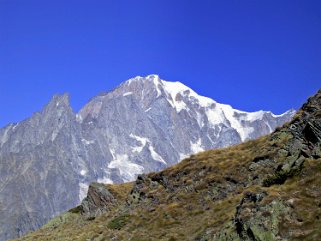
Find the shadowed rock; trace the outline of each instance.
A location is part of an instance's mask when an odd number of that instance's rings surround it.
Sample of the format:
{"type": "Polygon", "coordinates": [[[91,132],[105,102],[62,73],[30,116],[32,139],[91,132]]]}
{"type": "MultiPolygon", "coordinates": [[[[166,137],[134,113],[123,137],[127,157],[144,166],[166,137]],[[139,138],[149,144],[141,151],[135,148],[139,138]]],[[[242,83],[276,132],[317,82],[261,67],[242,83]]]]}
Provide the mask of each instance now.
{"type": "Polygon", "coordinates": [[[87,216],[94,217],[98,216],[104,213],[110,209],[117,201],[113,194],[109,191],[105,184],[97,183],[92,183],[89,187],[87,197],[83,199],[83,200],[80,206],[81,209],[83,214],[87,216]]]}

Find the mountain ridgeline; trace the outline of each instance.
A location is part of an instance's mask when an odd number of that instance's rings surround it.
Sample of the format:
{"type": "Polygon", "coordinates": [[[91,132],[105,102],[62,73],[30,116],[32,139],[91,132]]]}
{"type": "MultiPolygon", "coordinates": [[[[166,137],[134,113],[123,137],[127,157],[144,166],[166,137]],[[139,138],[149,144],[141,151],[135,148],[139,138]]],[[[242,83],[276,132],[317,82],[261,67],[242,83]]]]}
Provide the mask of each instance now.
{"type": "Polygon", "coordinates": [[[139,77],[128,80],[112,91],[94,97],[76,114],[70,106],[68,95],[57,95],[39,112],[19,123],[6,126],[0,130],[0,240],[18,237],[45,224],[49,219],[79,204],[86,195],[90,183],[95,182],[115,184],[132,181],[140,174],[158,171],[175,164],[191,154],[206,150],[230,146],[271,133],[277,127],[290,120],[294,114],[293,109],[281,115],[275,115],[270,112],[261,111],[249,113],[233,109],[232,107],[198,95],[193,90],[178,82],[167,82],[154,75],[139,77]]]}
{"type": "Polygon", "coordinates": [[[177,240],[204,241],[300,241],[304,240],[315,241],[321,240],[321,101],[321,89],[317,94],[309,99],[296,114],[293,120],[269,135],[231,147],[215,150],[211,150],[192,155],[181,162],[160,172],[139,175],[135,182],[120,184],[111,184],[107,185],[96,183],[91,184],[87,196],[80,205],[53,219],[39,230],[20,239],[25,241],[60,240],[67,241],[71,240],[116,241],[126,240],[135,241],[173,241],[177,240]]]}

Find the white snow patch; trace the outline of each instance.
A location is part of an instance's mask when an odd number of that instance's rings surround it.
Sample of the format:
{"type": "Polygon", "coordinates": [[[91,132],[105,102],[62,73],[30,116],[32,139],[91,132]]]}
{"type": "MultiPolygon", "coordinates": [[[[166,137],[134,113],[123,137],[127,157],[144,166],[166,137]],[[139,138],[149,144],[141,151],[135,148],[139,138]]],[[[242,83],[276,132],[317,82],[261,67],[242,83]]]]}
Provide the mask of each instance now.
{"type": "Polygon", "coordinates": [[[215,109],[210,108],[206,108],[206,115],[211,126],[212,126],[227,122],[226,121],[226,120],[223,110],[219,108],[213,108],[215,109]]]}
{"type": "Polygon", "coordinates": [[[160,96],[161,94],[161,89],[160,91],[159,86],[160,80],[158,75],[151,75],[151,76],[153,80],[153,82],[155,86],[157,93],[157,94],[156,98],[160,96]]]}
{"type": "MultiPolygon", "coordinates": [[[[137,76],[126,81],[127,85],[129,85],[134,81],[139,81],[143,79],[148,79],[154,82],[155,88],[157,92],[157,96],[158,98],[161,94],[161,87],[164,90],[168,101],[177,112],[179,112],[184,109],[187,109],[187,105],[182,100],[178,101],[176,100],[176,96],[179,94],[183,96],[188,98],[190,101],[195,102],[195,101],[202,107],[208,107],[212,105],[212,104],[216,102],[210,98],[198,95],[197,93],[190,88],[180,82],[171,82],[165,81],[160,79],[158,75],[154,74],[145,77],[137,76]]],[[[143,92],[142,95],[143,97],[143,92]]]]}
{"type": "Polygon", "coordinates": [[[264,114],[265,112],[261,110],[260,111],[254,112],[247,112],[249,113],[245,112],[239,111],[238,112],[246,114],[246,120],[249,121],[254,122],[252,121],[258,120],[262,120],[264,116],[264,114]]]}
{"type": "Polygon", "coordinates": [[[164,163],[166,166],[167,164],[159,154],[155,151],[153,146],[150,145],[149,148],[149,150],[151,153],[152,158],[157,161],[164,163]]]}
{"type": "Polygon", "coordinates": [[[127,92],[122,95],[125,96],[132,95],[134,93],[130,92],[127,92]]]}
{"type": "Polygon", "coordinates": [[[144,148],[147,143],[149,143],[149,147],[148,148],[150,152],[153,159],[157,161],[161,162],[167,165],[167,164],[160,155],[156,152],[154,148],[151,144],[150,140],[148,138],[144,137],[137,136],[131,133],[130,136],[132,138],[140,142],[141,144],[140,146],[132,147],[132,150],[135,152],[141,152],[143,148],[144,148]]]}
{"type": "Polygon", "coordinates": [[[83,169],[83,170],[80,171],[80,175],[85,176],[87,172],[87,171],[83,169]]]}
{"type": "Polygon", "coordinates": [[[139,146],[134,147],[131,149],[135,152],[141,152],[144,147],[148,141],[149,142],[150,142],[148,138],[137,136],[131,133],[130,136],[132,138],[136,140],[142,144],[139,146]]]}
{"type": "Polygon", "coordinates": [[[196,143],[194,143],[190,142],[191,146],[191,149],[192,153],[197,153],[205,150],[202,148],[201,140],[200,137],[196,143]]]}
{"type": "Polygon", "coordinates": [[[179,161],[181,161],[189,156],[189,155],[181,153],[179,153],[179,161]]]}
{"type": "Polygon", "coordinates": [[[95,142],[96,141],[92,140],[89,141],[85,139],[81,139],[82,142],[86,145],[94,144],[95,142]]]}
{"type": "Polygon", "coordinates": [[[105,177],[97,179],[98,184],[99,183],[108,184],[113,184],[113,182],[110,178],[105,177]]]}
{"type": "Polygon", "coordinates": [[[179,112],[184,109],[186,110],[188,109],[186,105],[183,101],[177,101],[174,99],[173,98],[173,103],[177,111],[178,112],[179,112]]]}
{"type": "Polygon", "coordinates": [[[143,137],[137,136],[131,133],[130,136],[130,137],[135,139],[140,142],[144,145],[149,141],[149,139],[145,137],[143,137]]]}
{"type": "Polygon", "coordinates": [[[140,153],[143,149],[145,145],[140,146],[132,147],[132,151],[135,152],[140,153]]]}
{"type": "Polygon", "coordinates": [[[58,107],[60,103],[58,101],[56,104],[56,107],[58,107]]]}
{"type": "MultiPolygon", "coordinates": [[[[238,132],[240,136],[242,141],[244,141],[248,139],[251,133],[253,133],[254,129],[253,127],[246,126],[242,124],[242,121],[253,122],[259,120],[263,120],[265,113],[270,113],[274,117],[278,117],[276,116],[270,112],[266,112],[262,110],[254,112],[246,112],[235,109],[234,109],[229,105],[221,104],[217,104],[218,107],[223,111],[225,116],[228,120],[230,123],[232,128],[233,128],[238,132]],[[236,118],[235,114],[239,114],[238,118],[237,116],[236,118]]],[[[268,122],[264,122],[269,129],[271,133],[273,130],[269,124],[268,122]]]]}
{"type": "Polygon", "coordinates": [[[144,167],[141,166],[137,164],[133,163],[128,160],[128,155],[124,154],[116,154],[114,160],[109,163],[108,168],[115,168],[119,169],[121,177],[125,180],[123,181],[133,181],[136,177],[137,174],[139,174],[143,173],[144,167]]]}
{"type": "Polygon", "coordinates": [[[215,101],[210,98],[202,96],[201,96],[197,94],[193,91],[195,95],[193,95],[198,101],[201,107],[208,107],[213,104],[216,103],[215,101]]]}
{"type": "MultiPolygon", "coordinates": [[[[234,115],[236,112],[241,113],[246,113],[241,111],[233,109],[230,105],[220,104],[217,105],[223,110],[225,116],[229,122],[231,127],[236,130],[239,134],[242,141],[245,141],[254,130],[254,128],[250,127],[246,127],[241,124],[241,121],[237,120],[237,119],[234,115]]],[[[258,117],[259,117],[259,114],[255,114],[257,115],[252,115],[258,117]]]]}
{"type": "Polygon", "coordinates": [[[80,123],[82,123],[83,119],[81,115],[80,114],[76,114],[76,121],[80,123]]]}
{"type": "Polygon", "coordinates": [[[144,111],[147,112],[151,110],[151,109],[151,107],[146,110],[144,111]]]}
{"type": "Polygon", "coordinates": [[[79,189],[80,187],[79,192],[79,197],[80,203],[87,195],[89,185],[85,183],[79,183],[79,189]]]}
{"type": "Polygon", "coordinates": [[[189,88],[179,82],[173,82],[161,81],[162,84],[166,93],[168,102],[170,103],[172,107],[176,109],[177,112],[179,112],[184,109],[187,109],[187,107],[185,103],[181,100],[176,100],[176,96],[179,94],[183,95],[183,93],[185,90],[189,90],[189,88]]]}
{"type": "Polygon", "coordinates": [[[284,115],[291,114],[293,117],[296,112],[296,110],[292,109],[289,110],[281,114],[277,115],[278,114],[274,114],[271,112],[269,110],[269,113],[271,113],[272,117],[276,118],[279,117],[283,117],[284,115]]]}
{"type": "MultiPolygon", "coordinates": [[[[162,80],[161,82],[164,87],[164,89],[168,96],[172,97],[172,104],[179,110],[183,109],[184,107],[186,108],[185,102],[184,105],[175,100],[175,99],[178,94],[182,94],[181,95],[189,98],[189,100],[193,101],[197,101],[200,106],[203,107],[208,107],[212,105],[213,103],[217,103],[215,101],[207,97],[201,96],[199,95],[194,91],[180,82],[170,82],[164,81],[162,80]]],[[[178,101],[181,102],[183,101],[178,101]]]]}

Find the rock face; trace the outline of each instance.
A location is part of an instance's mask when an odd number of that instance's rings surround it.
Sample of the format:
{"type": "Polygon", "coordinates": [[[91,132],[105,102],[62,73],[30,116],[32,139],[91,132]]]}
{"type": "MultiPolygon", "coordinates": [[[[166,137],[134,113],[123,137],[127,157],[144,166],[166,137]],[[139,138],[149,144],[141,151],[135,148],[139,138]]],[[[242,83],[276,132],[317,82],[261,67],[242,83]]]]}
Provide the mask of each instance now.
{"type": "Polygon", "coordinates": [[[91,217],[96,217],[104,213],[110,209],[112,205],[114,205],[117,201],[117,200],[104,184],[98,183],[94,183],[90,184],[86,198],[84,198],[80,206],[80,209],[83,214],[88,216],[91,217]]]}
{"type": "MultiPolygon", "coordinates": [[[[90,182],[120,183],[134,180],[138,174],[158,171],[174,164],[191,154],[204,150],[232,145],[270,133],[278,126],[291,119],[295,111],[290,111],[278,116],[268,112],[261,111],[249,113],[233,109],[231,106],[218,103],[208,98],[197,95],[194,91],[178,82],[165,82],[155,75],[144,77],[138,77],[128,80],[112,91],[96,96],[77,113],[71,109],[68,95],[55,96],[44,109],[20,123],[8,125],[0,130],[0,240],[4,240],[22,235],[41,226],[57,214],[79,204],[86,194],[90,182]]],[[[315,140],[320,138],[319,127],[311,122],[311,126],[304,131],[315,140]]]]}

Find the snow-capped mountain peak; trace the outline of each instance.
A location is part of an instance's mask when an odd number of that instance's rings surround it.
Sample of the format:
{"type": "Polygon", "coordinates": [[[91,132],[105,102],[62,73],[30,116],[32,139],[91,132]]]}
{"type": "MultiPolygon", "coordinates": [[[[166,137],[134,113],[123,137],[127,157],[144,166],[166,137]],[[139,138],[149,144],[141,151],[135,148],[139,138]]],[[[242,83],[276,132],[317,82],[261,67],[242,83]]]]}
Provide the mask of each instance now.
{"type": "Polygon", "coordinates": [[[57,96],[41,111],[25,121],[0,129],[0,171],[2,183],[0,198],[0,211],[1,215],[0,226],[0,239],[9,239],[35,228],[44,223],[54,215],[79,204],[91,182],[119,183],[134,180],[138,174],[161,170],[178,162],[183,158],[195,152],[228,146],[269,133],[292,117],[293,112],[287,112],[282,115],[274,115],[270,112],[260,111],[250,113],[234,109],[229,105],[219,103],[209,98],[199,95],[190,88],[180,82],[170,82],[163,80],[157,75],[149,75],[145,77],[138,76],[125,82],[113,90],[94,97],[76,114],[71,109],[67,95],[57,96]],[[19,199],[12,195],[12,187],[19,191],[19,199]],[[15,209],[11,209],[12,203],[16,204],[15,209]]]}
{"type": "Polygon", "coordinates": [[[117,96],[123,98],[127,98],[131,99],[147,113],[155,113],[156,104],[163,100],[171,107],[167,111],[175,111],[177,115],[188,115],[188,118],[196,120],[199,130],[207,126],[218,130],[222,124],[225,128],[231,128],[236,131],[241,141],[244,141],[258,136],[256,128],[253,128],[256,122],[264,122],[262,134],[266,134],[272,131],[278,124],[274,119],[283,119],[283,117],[292,116],[294,112],[286,112],[280,115],[275,115],[269,111],[264,111],[260,110],[255,112],[247,112],[238,110],[229,105],[219,103],[212,99],[198,94],[193,90],[179,81],[173,82],[163,80],[157,75],[153,74],[145,77],[137,76],[126,81],[113,91],[107,93],[103,96],[96,97],[83,108],[78,115],[81,120],[85,119],[88,115],[93,118],[98,118],[102,109],[103,103],[117,96]]]}

